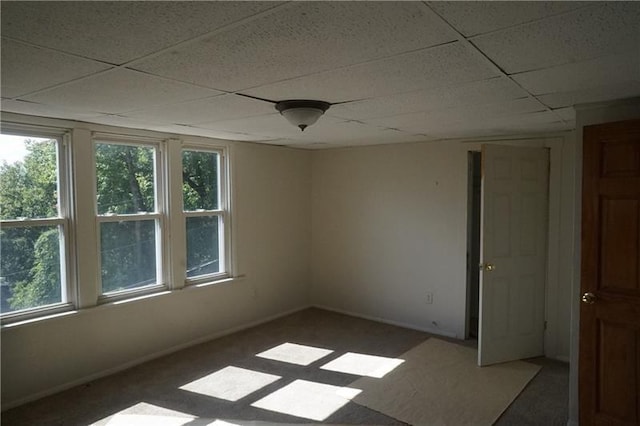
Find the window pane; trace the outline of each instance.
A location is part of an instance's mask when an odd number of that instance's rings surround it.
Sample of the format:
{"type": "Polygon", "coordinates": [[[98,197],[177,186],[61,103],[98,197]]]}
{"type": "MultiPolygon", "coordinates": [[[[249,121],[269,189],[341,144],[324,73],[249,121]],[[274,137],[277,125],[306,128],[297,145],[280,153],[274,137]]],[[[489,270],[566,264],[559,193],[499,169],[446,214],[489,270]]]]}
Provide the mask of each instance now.
{"type": "Polygon", "coordinates": [[[217,216],[212,217],[186,217],[187,243],[187,278],[192,278],[197,276],[220,272],[219,251],[219,224],[219,220],[217,216]]]}
{"type": "Polygon", "coordinates": [[[156,243],[155,220],[145,220],[143,221],[136,221],[101,223],[100,228],[102,293],[138,288],[157,283],[156,268],[156,243]]]}
{"type": "Polygon", "coordinates": [[[143,212],[155,212],[154,147],[124,145],[97,143],[96,149],[97,206],[99,214],[133,214],[143,212]]]}
{"type": "Polygon", "coordinates": [[[219,155],[213,152],[193,151],[183,151],[183,189],[184,211],[193,211],[201,209],[208,210],[217,210],[219,207],[218,196],[218,167],[219,155]]]}
{"type": "Polygon", "coordinates": [[[13,311],[38,307],[55,303],[62,302],[62,296],[59,230],[57,226],[33,226],[17,228],[4,228],[0,232],[0,312],[5,313],[13,311]]]}
{"type": "Polygon", "coordinates": [[[20,136],[4,135],[0,136],[0,219],[7,219],[58,217],[58,181],[57,140],[20,136]]]}

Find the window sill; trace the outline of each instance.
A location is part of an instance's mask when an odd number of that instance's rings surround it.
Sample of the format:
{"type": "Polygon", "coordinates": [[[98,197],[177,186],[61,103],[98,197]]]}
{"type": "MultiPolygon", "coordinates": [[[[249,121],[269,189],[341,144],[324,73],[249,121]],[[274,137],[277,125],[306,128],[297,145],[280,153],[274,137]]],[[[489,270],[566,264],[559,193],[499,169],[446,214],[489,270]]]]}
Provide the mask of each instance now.
{"type": "Polygon", "coordinates": [[[74,309],[69,304],[64,311],[48,313],[42,315],[25,318],[17,318],[13,321],[2,324],[1,330],[8,330],[55,320],[65,318],[71,316],[76,316],[86,314],[100,310],[110,309],[116,306],[161,297],[168,297],[183,290],[196,291],[196,289],[212,287],[218,285],[233,283],[246,279],[246,275],[227,277],[199,283],[190,284],[180,289],[159,291],[155,289],[144,294],[134,295],[127,295],[130,297],[122,297],[125,295],[118,295],[118,298],[104,298],[100,299],[97,305],[88,307],[81,309],[74,309]]]}
{"type": "Polygon", "coordinates": [[[98,296],[97,306],[121,303],[129,301],[142,299],[161,294],[165,294],[170,292],[165,285],[159,284],[152,285],[131,290],[109,293],[98,296]]]}
{"type": "Polygon", "coordinates": [[[235,276],[220,278],[213,278],[209,280],[194,282],[186,282],[182,290],[189,290],[197,288],[203,288],[222,284],[231,283],[244,280],[246,277],[246,275],[238,275],[240,276],[235,276]]]}
{"type": "Polygon", "coordinates": [[[37,316],[28,318],[21,318],[11,322],[3,323],[1,329],[3,330],[16,328],[37,323],[56,319],[78,314],[79,310],[71,310],[73,308],[69,308],[70,310],[37,316]]]}

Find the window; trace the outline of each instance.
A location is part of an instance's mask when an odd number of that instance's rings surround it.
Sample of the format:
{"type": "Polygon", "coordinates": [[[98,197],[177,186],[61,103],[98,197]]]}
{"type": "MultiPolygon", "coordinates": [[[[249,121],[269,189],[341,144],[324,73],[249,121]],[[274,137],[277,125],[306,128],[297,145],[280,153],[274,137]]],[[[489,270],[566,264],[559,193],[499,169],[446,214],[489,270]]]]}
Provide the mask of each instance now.
{"type": "Polygon", "coordinates": [[[157,286],[162,283],[162,203],[159,195],[161,181],[158,177],[161,166],[158,146],[154,144],[121,143],[97,141],[95,145],[96,201],[99,242],[101,294],[107,296],[157,286]]]}
{"type": "Polygon", "coordinates": [[[190,284],[210,284],[230,277],[230,216],[226,148],[200,144],[186,144],[182,141],[94,132],[86,128],[60,129],[4,122],[0,136],[0,323],[4,325],[127,299],[167,290],[176,290],[190,284]]]}
{"type": "Polygon", "coordinates": [[[218,151],[199,149],[186,149],[182,151],[183,205],[186,233],[186,273],[187,283],[226,275],[227,269],[225,262],[225,239],[226,207],[224,187],[222,180],[225,175],[223,171],[222,153],[218,151]]]}
{"type": "Polygon", "coordinates": [[[61,133],[55,136],[26,132],[0,135],[0,246],[0,313],[4,319],[18,316],[22,317],[39,312],[47,312],[68,307],[68,268],[67,263],[69,234],[66,159],[66,146],[61,133]]]}

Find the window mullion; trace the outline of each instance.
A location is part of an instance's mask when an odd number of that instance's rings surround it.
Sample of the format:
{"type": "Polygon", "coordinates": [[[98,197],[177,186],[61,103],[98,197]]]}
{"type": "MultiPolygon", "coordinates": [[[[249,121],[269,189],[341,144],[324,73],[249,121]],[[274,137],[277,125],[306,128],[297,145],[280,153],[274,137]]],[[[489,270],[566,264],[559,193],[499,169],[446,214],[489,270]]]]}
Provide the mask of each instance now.
{"type": "Polygon", "coordinates": [[[168,251],[166,247],[167,239],[164,221],[166,213],[166,204],[164,195],[166,192],[166,175],[167,171],[166,164],[166,142],[160,142],[155,152],[154,159],[154,175],[155,180],[154,193],[155,210],[157,215],[156,222],[156,276],[157,283],[166,286],[168,285],[167,256],[168,251]]]}
{"type": "Polygon", "coordinates": [[[98,293],[98,279],[100,272],[98,244],[99,235],[94,217],[96,213],[95,206],[95,182],[94,151],[90,131],[85,129],[74,129],[72,135],[73,140],[72,149],[72,166],[74,182],[73,195],[75,202],[72,217],[75,233],[74,237],[76,260],[76,274],[78,298],[77,304],[79,308],[85,308],[97,305],[98,293]]]}
{"type": "Polygon", "coordinates": [[[186,264],[186,245],[185,222],[183,211],[183,199],[182,186],[183,182],[182,165],[182,159],[181,154],[182,150],[181,141],[173,139],[167,141],[166,147],[167,187],[166,195],[168,222],[166,227],[168,235],[166,237],[168,252],[169,280],[168,284],[170,288],[177,289],[184,287],[186,272],[184,268],[186,264]]]}
{"type": "Polygon", "coordinates": [[[61,274],[64,278],[66,285],[63,291],[66,291],[66,300],[77,307],[79,299],[76,260],[75,233],[73,217],[74,200],[72,196],[75,183],[73,175],[73,144],[70,132],[66,132],[62,137],[59,151],[61,188],[59,189],[61,195],[60,208],[60,215],[65,218],[64,223],[58,226],[64,231],[61,234],[64,249],[61,249],[62,269],[61,274]]]}

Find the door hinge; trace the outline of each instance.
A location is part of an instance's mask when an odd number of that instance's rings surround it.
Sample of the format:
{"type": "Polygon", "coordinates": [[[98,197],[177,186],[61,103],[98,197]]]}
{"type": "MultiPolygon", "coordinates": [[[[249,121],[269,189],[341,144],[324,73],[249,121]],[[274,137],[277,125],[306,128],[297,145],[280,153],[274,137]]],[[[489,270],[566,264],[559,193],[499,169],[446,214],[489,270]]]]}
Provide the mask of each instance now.
{"type": "Polygon", "coordinates": [[[547,330],[547,325],[548,325],[546,320],[545,322],[544,320],[544,330],[547,330]]]}

